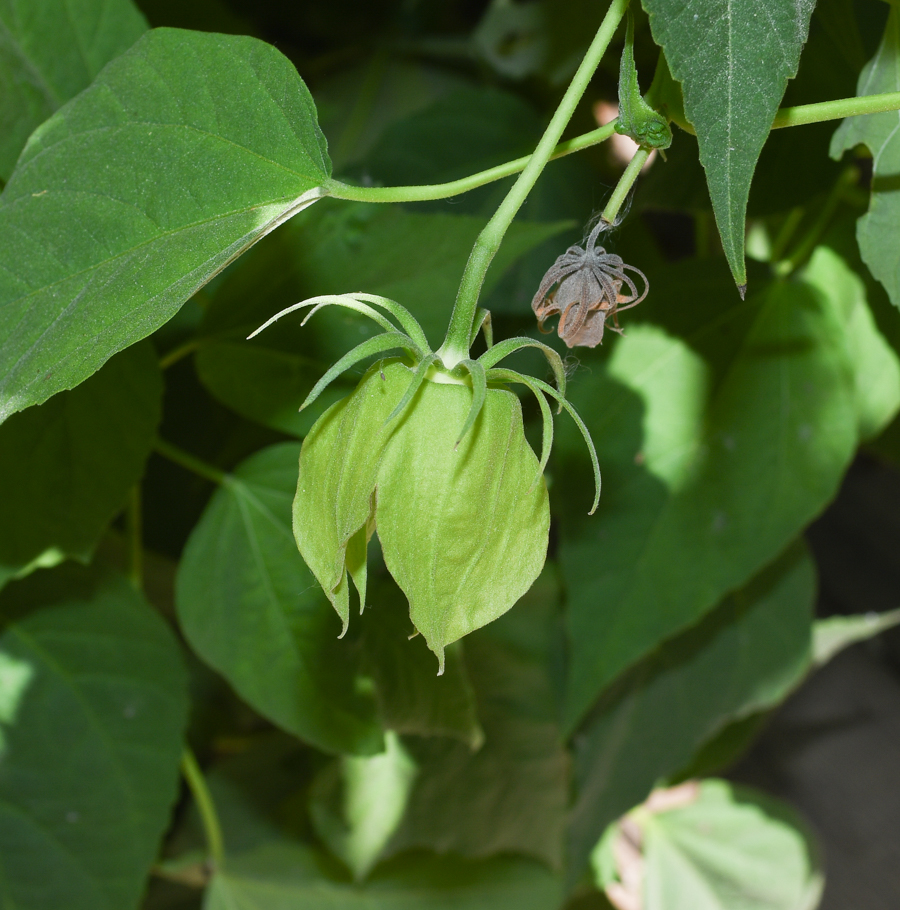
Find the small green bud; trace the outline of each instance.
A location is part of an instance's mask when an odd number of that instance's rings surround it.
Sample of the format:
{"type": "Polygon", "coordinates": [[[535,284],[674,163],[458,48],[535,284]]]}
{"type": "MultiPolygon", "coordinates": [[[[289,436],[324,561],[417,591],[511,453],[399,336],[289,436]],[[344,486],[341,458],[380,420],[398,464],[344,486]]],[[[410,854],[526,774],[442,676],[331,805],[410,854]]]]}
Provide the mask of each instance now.
{"type": "Polygon", "coordinates": [[[616,131],[631,138],[642,147],[663,150],[669,148],[672,142],[672,132],[667,119],[647,104],[640,91],[633,53],[633,42],[634,28],[633,17],[629,11],[627,18],[626,39],[620,63],[619,96],[619,114],[616,131]]]}
{"type": "Polygon", "coordinates": [[[307,435],[301,451],[298,487],[293,509],[294,531],[299,550],[324,589],[346,628],[349,622],[349,574],[360,593],[361,609],[365,604],[366,542],[376,530],[388,568],[409,601],[411,622],[437,656],[442,673],[444,647],[504,614],[530,587],[545,563],[549,528],[548,495],[537,458],[525,438],[518,397],[503,388],[488,388],[483,408],[469,431],[461,435],[474,398],[472,388],[441,373],[423,381],[401,413],[391,416],[413,380],[415,372],[396,359],[372,366],[352,394],[327,410],[307,435]]]}

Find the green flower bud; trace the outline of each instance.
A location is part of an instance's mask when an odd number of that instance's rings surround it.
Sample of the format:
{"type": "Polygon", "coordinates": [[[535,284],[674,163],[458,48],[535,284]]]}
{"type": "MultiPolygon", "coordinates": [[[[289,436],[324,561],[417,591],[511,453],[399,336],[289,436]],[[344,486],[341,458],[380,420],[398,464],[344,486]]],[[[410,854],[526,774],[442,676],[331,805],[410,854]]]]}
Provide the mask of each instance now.
{"type": "Polygon", "coordinates": [[[473,388],[439,372],[423,381],[400,414],[393,414],[414,378],[414,370],[396,359],[372,366],[352,394],[327,410],[305,438],[300,458],[298,487],[293,509],[294,532],[300,552],[328,595],[346,630],[349,620],[349,576],[359,591],[361,608],[365,606],[366,544],[376,530],[388,568],[409,601],[411,621],[438,658],[442,673],[444,647],[505,613],[529,589],[545,563],[549,524],[548,495],[538,460],[525,438],[518,397],[503,388],[488,388],[484,404],[470,430],[462,434],[473,402],[473,388]]]}

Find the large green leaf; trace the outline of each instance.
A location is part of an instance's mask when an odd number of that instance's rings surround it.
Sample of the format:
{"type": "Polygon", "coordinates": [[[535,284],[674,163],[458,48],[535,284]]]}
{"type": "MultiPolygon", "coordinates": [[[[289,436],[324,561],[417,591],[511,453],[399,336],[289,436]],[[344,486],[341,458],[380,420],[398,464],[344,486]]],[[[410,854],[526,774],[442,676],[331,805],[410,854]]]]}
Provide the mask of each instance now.
{"type": "Polygon", "coordinates": [[[0,180],[7,180],[29,134],[63,104],[86,87],[107,63],[130,47],[146,29],[146,22],[130,0],[86,0],[74,6],[64,0],[1,0],[0,5],[0,180]]]}
{"type": "Polygon", "coordinates": [[[685,113],[696,132],[723,246],[737,285],[745,287],[747,280],[744,256],[745,215],[752,175],[789,79],[795,75],[816,0],[643,0],[655,41],[663,48],[673,76],[682,83],[685,113]]]}
{"type": "Polygon", "coordinates": [[[573,875],[577,875],[607,825],[643,799],[658,780],[683,768],[696,750],[727,722],[770,707],[779,702],[804,676],[811,662],[811,630],[815,583],[813,564],[801,546],[795,546],[745,588],[732,595],[698,625],[670,641],[630,671],[601,698],[575,742],[575,773],[578,791],[570,829],[569,858],[573,875]]]}
{"type": "Polygon", "coordinates": [[[495,910],[512,907],[522,910],[557,910],[562,898],[561,882],[540,864],[517,858],[500,858],[478,862],[421,855],[396,860],[376,871],[365,885],[354,885],[324,858],[299,845],[273,843],[258,850],[229,859],[226,867],[215,876],[207,892],[203,910],[305,910],[313,908],[336,910],[495,910]]]}
{"type": "MultiPolygon", "coordinates": [[[[814,839],[800,818],[786,805],[763,794],[719,780],[705,780],[686,794],[672,794],[681,804],[655,807],[652,800],[629,815],[629,822],[640,841],[642,866],[641,907],[651,910],[815,910],[821,900],[823,881],[820,857],[814,839]]],[[[615,887],[616,878],[608,874],[615,861],[615,847],[611,856],[601,856],[612,844],[612,838],[604,837],[595,860],[600,887],[615,887]]],[[[628,882],[627,871],[620,879],[628,882]]]]}
{"type": "MultiPolygon", "coordinates": [[[[396,299],[412,312],[435,347],[445,330],[463,268],[484,221],[474,217],[446,214],[413,214],[401,208],[328,202],[300,216],[251,252],[217,290],[203,324],[197,364],[202,382],[216,397],[242,415],[289,433],[306,434],[318,409],[299,414],[297,409],[322,373],[350,347],[379,330],[378,325],[337,307],[318,314],[303,328],[301,314],[284,319],[248,343],[246,336],[280,309],[310,296],[362,291],[396,299]]],[[[484,287],[489,291],[514,262],[568,226],[556,221],[550,224],[516,223],[511,227],[489,273],[484,287]]],[[[338,385],[330,394],[333,402],[348,392],[347,386],[338,385]]]]}
{"type": "MultiPolygon", "coordinates": [[[[645,314],[668,328],[645,324],[631,327],[603,367],[573,382],[571,396],[597,441],[605,487],[597,514],[589,519],[570,512],[565,518],[561,559],[570,592],[569,629],[573,647],[566,724],[572,729],[598,694],[615,676],[666,638],[690,625],[779,553],[832,498],[861,437],[886,424],[900,403],[898,360],[875,329],[861,283],[832,251],[820,248],[802,279],[773,283],[743,304],[730,293],[724,267],[669,267],[652,285],[665,290],[647,302],[645,314]]],[[[558,449],[583,462],[581,441],[562,424],[558,449]]],[[[588,467],[567,462],[561,471],[565,485],[590,477],[588,467]]],[[[568,502],[587,502],[584,488],[569,492],[568,502]]]]}
{"type": "MultiPolygon", "coordinates": [[[[832,140],[831,153],[835,158],[859,144],[865,144],[873,154],[873,172],[869,212],[858,221],[857,238],[862,256],[872,273],[885,287],[894,305],[900,307],[900,245],[896,242],[900,227],[900,112],[895,111],[849,118],[837,130],[832,140]]],[[[858,88],[859,96],[900,91],[900,11],[893,5],[887,22],[883,39],[875,56],[861,73],[858,88]]]]}
{"type": "Polygon", "coordinates": [[[329,752],[373,753],[381,748],[382,738],[373,699],[361,686],[358,649],[349,642],[338,642],[340,625],[323,593],[298,553],[291,530],[291,501],[296,484],[300,444],[287,443],[269,447],[243,462],[216,493],[187,544],[177,578],[176,595],[180,625],[195,651],[209,664],[225,676],[239,694],[259,712],[301,738],[329,752]]]}
{"type": "Polygon", "coordinates": [[[152,332],[170,318],[198,288],[278,224],[318,198],[331,171],[324,138],[318,128],[312,99],[291,63],[273,47],[251,38],[162,29],[150,32],[104,70],[91,87],[61,109],[33,134],[0,200],[0,420],[84,380],[115,353],[152,332]]]}
{"type": "Polygon", "coordinates": [[[485,739],[478,751],[445,739],[405,739],[406,746],[417,762],[419,771],[405,816],[388,849],[392,852],[418,846],[475,857],[508,852],[527,854],[557,867],[562,864],[564,830],[569,789],[569,758],[563,746],[558,719],[557,681],[553,672],[561,654],[562,638],[558,583],[553,569],[547,569],[521,601],[505,616],[464,639],[466,661],[476,693],[485,739]]]}
{"type": "Polygon", "coordinates": [[[0,587],[11,576],[26,570],[36,562],[53,562],[67,556],[85,559],[90,556],[101,534],[127,497],[128,491],[140,478],[153,443],[161,411],[162,384],[157,359],[150,343],[143,343],[113,358],[102,370],[78,388],[62,394],[41,406],[15,415],[0,427],[0,500],[3,504],[0,525],[0,587]]]}
{"type": "Polygon", "coordinates": [[[3,907],[36,910],[126,910],[137,907],[177,792],[178,768],[187,713],[187,682],[177,643],[168,628],[123,578],[94,576],[68,567],[38,574],[5,590],[0,598],[3,631],[0,637],[0,732],[0,877],[3,907]]]}

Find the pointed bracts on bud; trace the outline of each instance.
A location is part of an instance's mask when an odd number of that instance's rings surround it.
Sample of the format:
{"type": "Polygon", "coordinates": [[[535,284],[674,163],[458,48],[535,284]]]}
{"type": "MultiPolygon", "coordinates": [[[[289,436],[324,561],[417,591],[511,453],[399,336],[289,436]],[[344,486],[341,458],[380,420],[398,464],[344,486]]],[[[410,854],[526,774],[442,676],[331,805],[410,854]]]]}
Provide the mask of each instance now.
{"type": "Polygon", "coordinates": [[[462,433],[472,409],[473,390],[464,384],[424,381],[398,420],[386,421],[414,378],[413,370],[396,360],[370,369],[353,394],[326,411],[307,437],[301,453],[298,489],[294,504],[294,530],[300,552],[324,588],[346,628],[349,618],[349,576],[364,597],[364,543],[374,530],[378,534],[387,567],[409,600],[411,620],[443,665],[444,647],[503,614],[528,590],[545,562],[549,525],[548,497],[536,457],[525,439],[518,398],[506,389],[486,388],[484,402],[468,433],[462,433]]]}
{"type": "Polygon", "coordinates": [[[306,407],[342,372],[365,359],[399,349],[406,356],[381,361],[370,368],[352,394],[327,410],[308,433],[301,450],[298,485],[293,507],[293,526],[298,548],[340,617],[344,636],[350,620],[350,585],[357,587],[361,610],[365,608],[368,540],[377,532],[387,568],[409,600],[411,621],[443,666],[445,647],[503,614],[528,590],[545,563],[549,528],[549,504],[543,473],[552,447],[553,425],[547,395],[573,416],[588,444],[594,466],[596,490],[599,497],[599,468],[589,433],[565,398],[566,376],[560,356],[545,344],[527,337],[508,339],[493,346],[490,313],[479,310],[473,332],[483,330],[489,349],[476,360],[461,355],[447,365],[429,347],[425,335],[409,311],[394,301],[366,293],[317,297],[297,304],[271,318],[257,333],[288,312],[311,306],[307,319],[324,306],[342,306],[367,316],[385,329],[345,355],[321,377],[301,407],[306,407]],[[519,399],[504,386],[523,382],[536,396],[545,422],[540,462],[526,441],[519,399]],[[525,347],[537,347],[547,357],[558,386],[496,366],[506,356],[525,347]]]}

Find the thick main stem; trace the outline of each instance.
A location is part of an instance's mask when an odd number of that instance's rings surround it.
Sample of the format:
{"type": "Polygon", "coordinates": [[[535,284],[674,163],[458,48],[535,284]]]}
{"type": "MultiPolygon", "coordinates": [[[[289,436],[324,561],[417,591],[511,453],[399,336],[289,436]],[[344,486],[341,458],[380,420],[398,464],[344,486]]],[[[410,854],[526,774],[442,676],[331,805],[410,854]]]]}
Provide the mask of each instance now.
{"type": "Polygon", "coordinates": [[[479,235],[466,266],[454,306],[446,338],[438,354],[445,367],[452,367],[467,357],[480,291],[487,271],[505,233],[551,156],[627,8],[628,0],[613,0],[595,37],[547,128],[526,166],[497,211],[479,235]]]}

